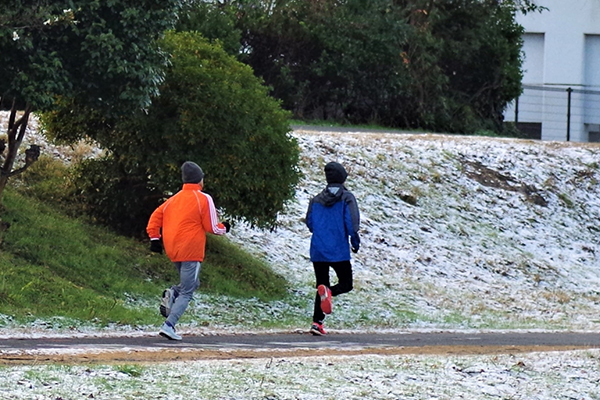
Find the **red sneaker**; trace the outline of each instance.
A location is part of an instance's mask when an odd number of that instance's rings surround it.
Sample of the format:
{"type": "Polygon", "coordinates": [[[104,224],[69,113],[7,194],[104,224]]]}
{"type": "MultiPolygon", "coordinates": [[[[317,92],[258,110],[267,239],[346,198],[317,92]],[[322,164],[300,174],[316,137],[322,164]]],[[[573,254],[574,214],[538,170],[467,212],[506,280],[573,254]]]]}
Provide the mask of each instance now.
{"type": "Polygon", "coordinates": [[[324,314],[331,314],[332,311],[331,290],[327,287],[323,285],[319,285],[317,289],[319,295],[321,300],[321,310],[322,310],[324,314]]]}
{"type": "Polygon", "coordinates": [[[310,331],[310,333],[316,336],[321,336],[326,334],[326,332],[324,329],[323,324],[314,322],[312,325],[310,331]]]}

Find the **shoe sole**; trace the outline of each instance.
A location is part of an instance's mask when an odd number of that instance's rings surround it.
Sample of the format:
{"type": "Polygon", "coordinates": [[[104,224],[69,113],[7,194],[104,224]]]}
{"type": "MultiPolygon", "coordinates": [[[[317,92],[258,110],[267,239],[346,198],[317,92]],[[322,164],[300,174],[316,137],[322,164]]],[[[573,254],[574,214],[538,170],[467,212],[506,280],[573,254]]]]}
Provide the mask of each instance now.
{"type": "Polygon", "coordinates": [[[324,314],[331,314],[332,310],[332,307],[330,290],[323,285],[319,285],[318,289],[318,293],[320,297],[321,301],[321,309],[324,314]]]}
{"type": "Polygon", "coordinates": [[[321,332],[317,329],[311,329],[310,332],[312,335],[317,336],[322,336],[325,334],[321,332]]]}
{"type": "Polygon", "coordinates": [[[173,337],[168,334],[165,332],[161,330],[159,333],[159,335],[166,338],[170,340],[179,341],[183,340],[181,336],[177,337],[173,337]]]}
{"type": "Polygon", "coordinates": [[[171,292],[168,288],[167,290],[163,291],[163,295],[160,307],[159,308],[160,313],[163,317],[167,318],[169,316],[170,312],[170,307],[168,306],[170,302],[171,292]]]}

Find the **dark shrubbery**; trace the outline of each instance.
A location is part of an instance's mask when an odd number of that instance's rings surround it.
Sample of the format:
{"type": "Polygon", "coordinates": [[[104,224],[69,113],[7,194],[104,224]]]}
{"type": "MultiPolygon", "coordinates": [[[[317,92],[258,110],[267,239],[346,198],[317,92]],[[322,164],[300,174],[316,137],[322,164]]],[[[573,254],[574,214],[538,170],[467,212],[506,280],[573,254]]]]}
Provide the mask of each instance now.
{"type": "Polygon", "coordinates": [[[297,167],[299,151],[296,141],[289,135],[289,114],[282,110],[278,102],[268,96],[267,89],[248,67],[225,53],[219,46],[210,44],[198,33],[167,33],[159,45],[171,55],[171,63],[157,98],[146,112],[140,112],[132,118],[109,121],[87,110],[78,110],[75,104],[68,104],[60,111],[45,116],[45,127],[53,138],[68,141],[87,134],[111,152],[107,159],[86,162],[82,167],[78,183],[88,206],[99,219],[127,233],[141,233],[151,211],[159,204],[163,193],[173,193],[181,187],[180,165],[187,160],[196,161],[205,171],[205,189],[229,217],[243,220],[260,227],[272,227],[278,214],[292,197],[299,178],[297,167]],[[77,128],[63,129],[66,125],[77,128]]]}
{"type": "Polygon", "coordinates": [[[75,181],[80,193],[80,198],[85,212],[91,216],[97,221],[112,228],[120,233],[140,237],[145,236],[145,227],[150,215],[162,197],[162,193],[151,186],[142,171],[125,171],[121,165],[115,161],[113,157],[108,156],[101,159],[92,159],[84,161],[77,166],[75,174],[75,181]]]}
{"type": "Polygon", "coordinates": [[[445,132],[472,133],[481,130],[501,130],[502,114],[507,103],[520,94],[522,27],[515,22],[515,11],[530,12],[538,8],[529,1],[457,0],[432,0],[397,1],[391,0],[301,1],[283,0],[274,3],[257,0],[234,0],[227,2],[195,2],[184,23],[178,29],[195,29],[212,38],[218,38],[229,43],[233,37],[241,34],[241,49],[238,56],[272,87],[272,94],[299,119],[331,120],[339,123],[374,124],[402,128],[419,128],[445,132]]]}

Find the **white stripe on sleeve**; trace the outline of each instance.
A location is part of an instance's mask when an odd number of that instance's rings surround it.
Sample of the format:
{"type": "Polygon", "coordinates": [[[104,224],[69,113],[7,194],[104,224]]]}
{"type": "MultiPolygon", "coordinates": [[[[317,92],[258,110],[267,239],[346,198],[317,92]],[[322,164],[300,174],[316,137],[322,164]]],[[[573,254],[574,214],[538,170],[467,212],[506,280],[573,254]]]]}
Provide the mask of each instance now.
{"type": "Polygon", "coordinates": [[[219,224],[217,212],[213,200],[211,196],[203,192],[200,192],[206,197],[209,209],[211,225],[211,230],[213,234],[222,235],[226,233],[226,228],[221,228],[217,225],[219,224]]]}

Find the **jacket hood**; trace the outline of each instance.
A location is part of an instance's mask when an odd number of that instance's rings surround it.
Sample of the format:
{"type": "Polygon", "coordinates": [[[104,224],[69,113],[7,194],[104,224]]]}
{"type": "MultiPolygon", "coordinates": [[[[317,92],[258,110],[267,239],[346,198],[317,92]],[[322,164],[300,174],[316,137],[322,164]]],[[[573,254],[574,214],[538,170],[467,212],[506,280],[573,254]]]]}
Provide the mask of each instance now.
{"type": "Polygon", "coordinates": [[[331,206],[341,200],[344,192],[346,190],[343,184],[339,184],[333,183],[335,184],[330,184],[320,193],[315,197],[315,201],[325,206],[331,206]]]}

